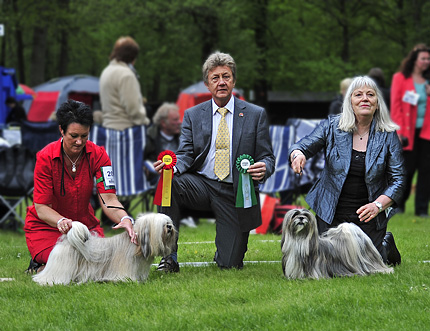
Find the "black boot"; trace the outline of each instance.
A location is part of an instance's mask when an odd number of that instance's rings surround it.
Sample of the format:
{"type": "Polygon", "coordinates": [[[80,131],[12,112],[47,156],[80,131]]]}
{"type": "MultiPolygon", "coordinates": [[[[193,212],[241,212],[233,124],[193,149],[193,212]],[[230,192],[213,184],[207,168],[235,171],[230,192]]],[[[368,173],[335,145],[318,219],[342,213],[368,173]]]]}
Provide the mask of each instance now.
{"type": "Polygon", "coordinates": [[[36,262],[31,259],[30,262],[29,266],[25,272],[29,274],[36,274],[38,270],[38,269],[43,265],[36,262]]]}
{"type": "Polygon", "coordinates": [[[383,241],[383,246],[385,247],[387,256],[387,263],[394,266],[399,265],[401,262],[401,257],[400,253],[397,248],[395,243],[394,238],[391,232],[386,232],[386,234],[383,241]]]}

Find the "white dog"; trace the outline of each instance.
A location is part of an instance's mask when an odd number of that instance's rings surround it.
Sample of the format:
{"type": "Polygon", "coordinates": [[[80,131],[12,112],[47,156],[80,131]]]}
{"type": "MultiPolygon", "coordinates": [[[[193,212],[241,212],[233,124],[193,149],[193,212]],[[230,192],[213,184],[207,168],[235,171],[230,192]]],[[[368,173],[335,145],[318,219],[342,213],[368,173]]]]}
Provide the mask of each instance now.
{"type": "Polygon", "coordinates": [[[73,222],[68,234],[61,236],[50,255],[47,263],[43,271],[33,277],[34,281],[42,285],[67,284],[74,282],[82,283],[90,281],[146,281],[150,268],[155,256],[165,256],[169,254],[176,243],[177,232],[170,218],[164,214],[149,213],[139,215],[135,222],[134,229],[137,233],[138,245],[133,244],[126,232],[107,238],[101,238],[91,233],[86,226],[79,222],[73,222]]]}
{"type": "Polygon", "coordinates": [[[392,273],[393,269],[386,266],[370,239],[357,225],[350,223],[343,223],[319,236],[315,216],[309,211],[305,209],[294,209],[287,213],[283,221],[281,247],[283,255],[282,264],[283,272],[286,277],[291,279],[310,278],[327,278],[339,276],[367,275],[374,273],[392,273]]]}

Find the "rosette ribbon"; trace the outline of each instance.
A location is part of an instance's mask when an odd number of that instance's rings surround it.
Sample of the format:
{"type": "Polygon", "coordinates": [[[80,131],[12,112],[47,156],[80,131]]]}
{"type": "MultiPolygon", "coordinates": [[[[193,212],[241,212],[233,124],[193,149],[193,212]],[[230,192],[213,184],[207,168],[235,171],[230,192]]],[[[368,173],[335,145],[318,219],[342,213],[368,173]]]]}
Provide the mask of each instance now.
{"type": "Polygon", "coordinates": [[[159,206],[166,207],[171,207],[171,187],[173,176],[173,168],[176,164],[177,158],[174,152],[167,150],[159,153],[158,159],[164,162],[165,164],[162,171],[156,190],[154,198],[154,204],[159,206]]]}
{"type": "Polygon", "coordinates": [[[253,159],[250,155],[244,154],[237,158],[236,163],[236,167],[240,174],[239,178],[239,182],[236,199],[236,207],[249,208],[257,204],[256,194],[255,193],[253,181],[251,176],[246,172],[250,165],[255,164],[253,159]]]}

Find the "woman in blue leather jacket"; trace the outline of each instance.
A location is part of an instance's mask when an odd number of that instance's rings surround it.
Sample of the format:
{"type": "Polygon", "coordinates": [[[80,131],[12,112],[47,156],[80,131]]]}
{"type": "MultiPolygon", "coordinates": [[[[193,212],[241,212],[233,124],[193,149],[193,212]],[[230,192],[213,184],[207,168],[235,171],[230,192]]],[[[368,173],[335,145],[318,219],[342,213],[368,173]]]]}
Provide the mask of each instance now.
{"type": "Polygon", "coordinates": [[[328,117],[317,126],[312,133],[290,147],[289,154],[292,170],[300,175],[307,160],[323,149],[325,154],[325,166],[320,176],[307,195],[306,201],[316,214],[320,234],[344,222],[351,222],[356,224],[368,235],[386,263],[394,265],[400,264],[401,256],[395,244],[393,235],[386,231],[389,218],[395,213],[395,208],[402,198],[405,186],[405,171],[401,144],[396,131],[399,127],[391,120],[381,92],[373,80],[366,76],[360,76],[353,79],[345,97],[341,114],[328,117]]]}

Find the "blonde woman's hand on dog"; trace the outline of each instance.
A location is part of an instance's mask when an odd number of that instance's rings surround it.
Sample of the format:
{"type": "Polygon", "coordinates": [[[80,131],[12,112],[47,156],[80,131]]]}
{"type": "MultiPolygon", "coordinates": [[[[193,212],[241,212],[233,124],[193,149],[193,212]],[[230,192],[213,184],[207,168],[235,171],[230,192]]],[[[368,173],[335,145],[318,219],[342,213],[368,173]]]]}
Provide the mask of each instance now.
{"type": "Polygon", "coordinates": [[[357,213],[360,221],[368,222],[373,219],[381,212],[385,209],[389,207],[393,204],[393,200],[387,196],[385,195],[380,195],[375,201],[364,205],[359,208],[356,213],[357,213]],[[377,205],[377,203],[381,205],[381,211],[380,209],[377,205]]]}
{"type": "Polygon", "coordinates": [[[374,218],[379,214],[379,208],[373,203],[369,203],[359,208],[357,211],[358,216],[360,221],[368,223],[366,222],[368,222],[374,218]]]}
{"type": "Polygon", "coordinates": [[[294,150],[290,155],[290,157],[291,167],[296,174],[302,175],[303,170],[306,163],[306,158],[304,154],[299,150],[294,150]]]}
{"type": "Polygon", "coordinates": [[[130,220],[129,219],[125,219],[113,227],[113,229],[120,229],[122,228],[126,230],[131,240],[131,242],[137,245],[138,245],[137,237],[137,233],[134,231],[133,226],[130,220]]]}

